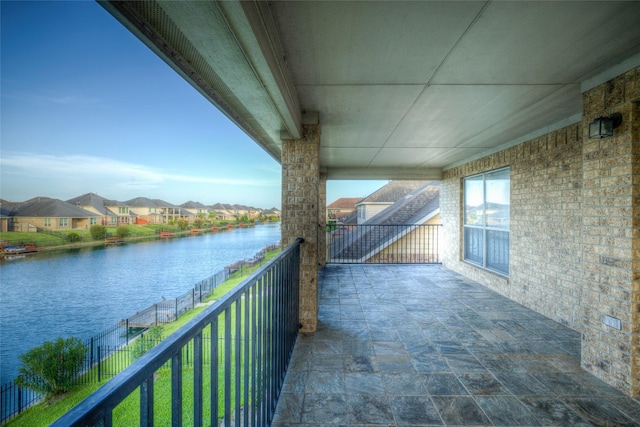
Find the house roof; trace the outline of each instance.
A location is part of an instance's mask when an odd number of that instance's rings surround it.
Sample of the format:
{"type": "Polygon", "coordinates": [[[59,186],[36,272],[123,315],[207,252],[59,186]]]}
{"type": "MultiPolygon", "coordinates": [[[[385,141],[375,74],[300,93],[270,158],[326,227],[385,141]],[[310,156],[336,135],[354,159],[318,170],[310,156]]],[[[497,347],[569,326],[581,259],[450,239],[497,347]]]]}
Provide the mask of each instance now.
{"type": "Polygon", "coordinates": [[[125,204],[132,207],[161,207],[161,205],[160,205],[153,200],[149,198],[143,197],[136,197],[138,198],[131,199],[127,201],[125,201],[125,204]]]}
{"type": "Polygon", "coordinates": [[[199,202],[192,201],[188,201],[179,206],[187,209],[207,209],[207,206],[199,202]]]}
{"type": "Polygon", "coordinates": [[[94,193],[89,193],[67,200],[66,202],[72,205],[79,207],[86,206],[90,206],[94,208],[98,211],[103,215],[108,215],[110,214],[109,210],[105,208],[105,202],[107,199],[94,193]]]}
{"type": "Polygon", "coordinates": [[[426,181],[398,180],[393,180],[370,195],[360,201],[357,205],[368,203],[394,203],[408,194],[418,189],[424,185],[426,181]]]}
{"type": "Polygon", "coordinates": [[[362,200],[364,200],[360,197],[356,198],[340,198],[328,205],[326,209],[356,209],[356,204],[362,200]]]}
{"type": "Polygon", "coordinates": [[[439,208],[439,182],[433,181],[431,182],[422,182],[419,187],[399,199],[393,204],[367,221],[362,225],[379,225],[383,227],[359,228],[346,232],[350,234],[339,241],[342,242],[331,247],[331,257],[356,260],[363,263],[377,251],[396,241],[408,229],[404,225],[422,224],[428,216],[435,213],[439,208]]]}
{"type": "Polygon", "coordinates": [[[174,208],[178,207],[178,206],[160,199],[152,199],[153,203],[154,201],[158,207],[169,207],[174,208]]]}
{"type": "Polygon", "coordinates": [[[440,183],[435,181],[424,183],[423,181],[421,186],[398,200],[393,204],[368,220],[363,224],[411,224],[419,222],[420,220],[439,208],[439,193],[440,183]]]}
{"type": "Polygon", "coordinates": [[[62,218],[66,217],[73,218],[77,218],[96,217],[96,214],[61,200],[43,197],[38,197],[29,200],[12,211],[10,216],[29,217],[58,217],[62,218]]]}

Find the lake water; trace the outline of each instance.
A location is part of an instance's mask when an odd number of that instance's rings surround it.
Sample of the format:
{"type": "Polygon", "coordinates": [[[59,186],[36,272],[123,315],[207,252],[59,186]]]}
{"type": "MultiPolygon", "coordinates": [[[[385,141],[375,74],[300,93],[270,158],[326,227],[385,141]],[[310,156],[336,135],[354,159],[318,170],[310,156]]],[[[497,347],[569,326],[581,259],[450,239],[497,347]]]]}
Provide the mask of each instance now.
{"type": "Polygon", "coordinates": [[[174,298],[193,288],[196,283],[212,275],[236,261],[250,259],[265,246],[280,243],[280,223],[273,223],[209,234],[120,245],[43,253],[13,260],[0,260],[0,383],[4,384],[16,377],[20,364],[19,355],[44,342],[71,336],[87,339],[111,327],[119,321],[165,298],[174,298]]]}

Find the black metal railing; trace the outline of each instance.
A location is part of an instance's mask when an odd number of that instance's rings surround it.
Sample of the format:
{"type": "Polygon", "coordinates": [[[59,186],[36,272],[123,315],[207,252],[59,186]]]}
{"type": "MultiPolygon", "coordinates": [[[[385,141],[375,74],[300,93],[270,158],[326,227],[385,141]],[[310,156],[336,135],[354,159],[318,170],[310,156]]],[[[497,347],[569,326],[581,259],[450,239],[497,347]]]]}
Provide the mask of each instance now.
{"type": "Polygon", "coordinates": [[[327,243],[327,262],[332,263],[440,263],[440,224],[428,225],[402,224],[388,225],[360,225],[340,226],[328,232],[327,243]]]}
{"type": "Polygon", "coordinates": [[[302,239],[298,240],[219,300],[140,358],[102,387],[55,422],[53,426],[118,425],[131,422],[130,418],[120,420],[121,412],[113,409],[139,389],[138,425],[152,425],[162,416],[163,423],[169,423],[165,415],[154,414],[169,407],[171,425],[181,425],[184,420],[195,426],[210,425],[246,425],[268,425],[272,418],[299,328],[299,281],[300,247],[302,239]],[[154,383],[168,382],[168,386],[160,389],[171,391],[164,394],[155,392],[154,383]],[[190,390],[187,397],[182,390],[190,390]]]}
{"type": "MultiPolygon", "coordinates": [[[[230,265],[209,277],[195,284],[194,288],[173,299],[167,299],[152,305],[83,341],[84,346],[87,350],[84,362],[79,373],[74,380],[74,384],[92,384],[116,375],[136,360],[131,351],[130,343],[140,338],[149,327],[160,325],[172,322],[207,298],[236,271],[261,265],[265,262],[266,252],[280,248],[279,243],[265,247],[254,255],[253,259],[240,261],[230,265]]],[[[42,396],[38,393],[18,384],[15,379],[0,386],[0,426],[28,408],[42,401],[42,396]]]]}

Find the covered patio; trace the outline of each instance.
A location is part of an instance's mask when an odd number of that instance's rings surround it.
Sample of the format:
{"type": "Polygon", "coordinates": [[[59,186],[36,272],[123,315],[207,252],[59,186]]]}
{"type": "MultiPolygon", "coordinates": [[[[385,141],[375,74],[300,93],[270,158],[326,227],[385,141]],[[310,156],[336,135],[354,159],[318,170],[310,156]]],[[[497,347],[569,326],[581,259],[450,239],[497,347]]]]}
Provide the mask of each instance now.
{"type": "Polygon", "coordinates": [[[316,334],[301,334],[298,338],[275,414],[272,426],[355,425],[494,425],[508,426],[566,425],[579,426],[602,425],[630,426],[640,424],[640,403],[580,368],[581,334],[531,310],[441,265],[328,265],[320,271],[318,328],[316,334]]]}

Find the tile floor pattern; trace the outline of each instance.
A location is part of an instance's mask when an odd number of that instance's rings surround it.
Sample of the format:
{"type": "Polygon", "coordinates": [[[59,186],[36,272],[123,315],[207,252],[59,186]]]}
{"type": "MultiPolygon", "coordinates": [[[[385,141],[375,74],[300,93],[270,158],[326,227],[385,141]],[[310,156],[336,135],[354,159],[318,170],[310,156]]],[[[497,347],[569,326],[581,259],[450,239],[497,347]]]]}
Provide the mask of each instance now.
{"type": "Polygon", "coordinates": [[[314,335],[299,335],[274,417],[272,426],[400,426],[404,425],[549,426],[640,426],[640,402],[629,398],[580,368],[580,334],[526,308],[464,277],[437,265],[329,265],[320,274],[319,328],[314,335]]]}

